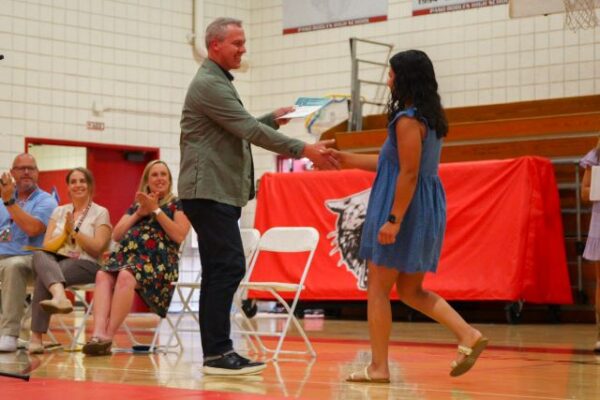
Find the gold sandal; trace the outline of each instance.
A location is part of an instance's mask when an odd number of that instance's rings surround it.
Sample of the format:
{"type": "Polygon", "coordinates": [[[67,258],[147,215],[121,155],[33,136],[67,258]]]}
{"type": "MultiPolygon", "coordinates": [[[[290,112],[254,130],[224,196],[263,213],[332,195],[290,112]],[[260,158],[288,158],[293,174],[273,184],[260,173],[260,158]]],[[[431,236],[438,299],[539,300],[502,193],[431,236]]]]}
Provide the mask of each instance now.
{"type": "Polygon", "coordinates": [[[390,378],[371,378],[368,373],[368,366],[361,371],[357,371],[352,373],[346,378],[346,382],[359,383],[390,383],[390,378]]]}
{"type": "Polygon", "coordinates": [[[454,360],[451,364],[450,376],[455,377],[462,375],[470,370],[474,365],[480,355],[488,344],[488,339],[484,337],[480,337],[475,343],[472,347],[469,347],[461,345],[458,346],[458,352],[466,356],[460,361],[454,360]]]}

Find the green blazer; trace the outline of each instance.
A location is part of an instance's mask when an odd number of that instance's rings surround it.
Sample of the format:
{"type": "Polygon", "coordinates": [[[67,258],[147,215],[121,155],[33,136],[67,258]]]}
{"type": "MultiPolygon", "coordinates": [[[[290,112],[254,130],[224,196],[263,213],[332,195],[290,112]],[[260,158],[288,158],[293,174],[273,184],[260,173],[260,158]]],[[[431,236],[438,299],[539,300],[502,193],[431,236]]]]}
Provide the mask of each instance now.
{"type": "Polygon", "coordinates": [[[274,152],[296,158],[300,157],[304,148],[304,142],[287,137],[277,131],[278,125],[271,114],[256,119],[246,111],[235,88],[225,72],[214,61],[207,59],[202,64],[189,86],[182,111],[180,145],[181,158],[178,185],[178,196],[182,199],[208,199],[242,208],[254,194],[253,167],[250,143],[274,152]]]}

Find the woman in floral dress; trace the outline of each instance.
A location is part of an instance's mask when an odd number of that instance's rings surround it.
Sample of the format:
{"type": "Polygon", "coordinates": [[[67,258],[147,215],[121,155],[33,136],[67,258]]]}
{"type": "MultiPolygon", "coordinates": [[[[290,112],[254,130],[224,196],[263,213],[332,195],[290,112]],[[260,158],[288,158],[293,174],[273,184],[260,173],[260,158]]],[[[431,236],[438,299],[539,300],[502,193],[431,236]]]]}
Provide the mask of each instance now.
{"type": "Polygon", "coordinates": [[[96,276],[93,314],[94,318],[94,326],[92,338],[83,348],[84,355],[109,355],[113,337],[130,311],[136,290],[151,310],[162,317],[166,315],[173,293],[171,282],[176,282],[178,278],[179,248],[188,233],[190,225],[181,208],[181,203],[172,193],[172,176],[168,166],[162,161],[156,160],[149,163],[144,170],[140,185],[133,204],[113,229],[113,240],[119,243],[118,247],[110,256],[96,276]]]}

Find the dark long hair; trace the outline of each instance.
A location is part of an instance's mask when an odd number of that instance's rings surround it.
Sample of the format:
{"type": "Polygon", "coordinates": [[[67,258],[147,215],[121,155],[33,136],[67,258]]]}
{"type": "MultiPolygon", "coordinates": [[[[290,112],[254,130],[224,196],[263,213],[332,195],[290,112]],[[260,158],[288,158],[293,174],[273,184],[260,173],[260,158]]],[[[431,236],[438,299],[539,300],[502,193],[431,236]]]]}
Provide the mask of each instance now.
{"type": "Polygon", "coordinates": [[[419,50],[407,50],[396,54],[389,60],[390,66],[395,75],[393,85],[387,107],[388,120],[392,120],[396,113],[411,105],[416,107],[416,118],[425,118],[430,127],[435,129],[438,139],[447,135],[448,125],[438,92],[438,86],[435,76],[433,65],[427,54],[419,50]]]}

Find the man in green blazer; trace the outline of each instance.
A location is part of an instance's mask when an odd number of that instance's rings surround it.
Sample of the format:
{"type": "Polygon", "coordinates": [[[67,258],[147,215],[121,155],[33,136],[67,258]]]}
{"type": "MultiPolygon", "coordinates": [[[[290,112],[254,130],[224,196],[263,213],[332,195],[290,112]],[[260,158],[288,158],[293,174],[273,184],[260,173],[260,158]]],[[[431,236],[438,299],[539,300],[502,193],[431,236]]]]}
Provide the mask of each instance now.
{"type": "Polygon", "coordinates": [[[264,363],[251,361],[235,353],[230,336],[230,313],[233,297],[245,273],[245,258],[238,223],[242,208],[255,194],[251,144],[294,158],[308,157],[317,167],[324,169],[338,168],[336,160],[324,152],[325,143],[309,144],[286,136],[275,130],[279,127],[278,118],[293,108],[282,108],[256,119],[246,111],[232,82],[233,78],[229,70],[239,68],[245,49],[245,36],[241,21],[230,18],[218,18],[207,27],[205,38],[208,55],[189,86],[182,112],[180,146],[181,154],[178,193],[182,201],[184,211],[197,234],[202,267],[199,313],[200,329],[204,360],[203,372],[207,374],[240,375],[260,373],[265,367],[264,363]]]}

